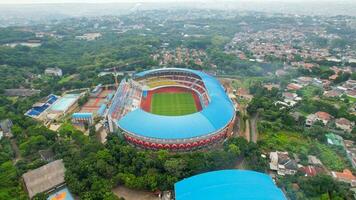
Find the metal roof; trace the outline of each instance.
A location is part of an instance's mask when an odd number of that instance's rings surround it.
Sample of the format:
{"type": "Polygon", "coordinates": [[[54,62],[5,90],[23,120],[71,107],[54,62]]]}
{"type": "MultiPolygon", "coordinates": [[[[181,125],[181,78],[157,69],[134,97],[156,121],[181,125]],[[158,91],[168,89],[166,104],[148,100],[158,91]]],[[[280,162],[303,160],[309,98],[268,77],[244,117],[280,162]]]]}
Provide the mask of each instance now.
{"type": "Polygon", "coordinates": [[[163,139],[180,139],[196,137],[214,133],[223,128],[233,119],[235,112],[232,102],[225,93],[224,89],[217,79],[203,72],[189,69],[173,68],[165,68],[161,69],[157,69],[142,72],[135,75],[137,77],[141,77],[148,74],[156,72],[175,71],[189,72],[198,75],[202,79],[209,94],[210,102],[202,111],[182,116],[168,116],[156,115],[145,111],[139,108],[128,113],[117,122],[117,125],[122,129],[128,132],[145,137],[163,139]]]}
{"type": "Polygon", "coordinates": [[[216,199],[223,200],[286,200],[286,198],[282,191],[278,188],[267,174],[244,170],[223,170],[219,171],[215,171],[196,175],[178,182],[175,185],[175,194],[176,200],[189,200],[193,199],[216,200],[216,199]]]}
{"type": "Polygon", "coordinates": [[[45,192],[55,187],[64,183],[65,182],[64,177],[65,169],[64,164],[62,160],[58,160],[51,162],[39,168],[26,172],[23,176],[24,181],[30,198],[31,198],[38,193],[43,192],[45,192]]]}

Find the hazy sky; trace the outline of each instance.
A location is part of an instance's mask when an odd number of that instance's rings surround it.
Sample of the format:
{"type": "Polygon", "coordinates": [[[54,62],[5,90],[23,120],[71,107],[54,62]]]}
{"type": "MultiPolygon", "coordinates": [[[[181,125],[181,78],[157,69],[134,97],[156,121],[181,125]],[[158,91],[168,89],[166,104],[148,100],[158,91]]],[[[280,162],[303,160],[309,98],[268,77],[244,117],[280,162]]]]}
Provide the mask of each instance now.
{"type": "MultiPolygon", "coordinates": [[[[43,3],[100,3],[121,2],[155,2],[159,1],[164,2],[173,2],[194,1],[203,2],[207,0],[204,0],[0,0],[0,4],[22,4],[43,3]]],[[[210,2],[229,1],[233,2],[234,1],[255,1],[253,2],[260,1],[264,2],[267,1],[274,1],[285,2],[306,1],[353,1],[351,0],[208,0],[210,2]]]]}

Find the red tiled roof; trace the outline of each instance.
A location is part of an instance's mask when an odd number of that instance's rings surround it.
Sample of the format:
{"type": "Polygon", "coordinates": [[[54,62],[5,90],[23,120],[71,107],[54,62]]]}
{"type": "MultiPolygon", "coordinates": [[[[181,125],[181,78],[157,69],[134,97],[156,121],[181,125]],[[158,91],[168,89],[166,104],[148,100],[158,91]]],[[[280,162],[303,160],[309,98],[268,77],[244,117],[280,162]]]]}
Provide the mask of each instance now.
{"type": "Polygon", "coordinates": [[[337,178],[350,181],[356,181],[356,178],[349,169],[344,169],[343,172],[333,172],[333,175],[337,178]]]}
{"type": "Polygon", "coordinates": [[[337,118],[335,122],[338,124],[343,125],[351,125],[351,123],[348,119],[344,118],[339,118],[338,120],[337,118]]]}
{"type": "Polygon", "coordinates": [[[331,119],[331,115],[328,113],[321,111],[317,112],[315,114],[319,119],[323,120],[327,120],[327,121],[331,119]]]}

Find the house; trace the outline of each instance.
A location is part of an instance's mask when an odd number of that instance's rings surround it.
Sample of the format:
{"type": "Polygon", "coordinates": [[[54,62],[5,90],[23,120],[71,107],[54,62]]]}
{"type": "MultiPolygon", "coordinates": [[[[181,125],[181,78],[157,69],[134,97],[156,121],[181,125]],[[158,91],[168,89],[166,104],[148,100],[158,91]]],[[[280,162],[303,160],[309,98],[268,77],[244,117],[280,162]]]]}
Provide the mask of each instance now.
{"type": "Polygon", "coordinates": [[[327,143],[331,145],[342,146],[343,146],[343,138],[341,136],[333,134],[334,133],[329,133],[325,135],[327,139],[327,143]]]}
{"type": "Polygon", "coordinates": [[[323,166],[322,162],[315,156],[311,155],[306,156],[308,157],[308,162],[310,165],[319,166],[323,166]]]}
{"type": "Polygon", "coordinates": [[[338,74],[333,74],[335,75],[331,75],[329,78],[329,80],[336,80],[338,78],[338,74]]]}
{"type": "Polygon", "coordinates": [[[54,154],[52,150],[48,149],[46,150],[40,150],[39,152],[41,159],[47,162],[49,162],[53,161],[55,155],[54,154]]]}
{"type": "Polygon", "coordinates": [[[324,92],[324,96],[329,97],[338,97],[342,95],[342,92],[338,90],[333,89],[333,90],[326,91],[324,92]]]}
{"type": "Polygon", "coordinates": [[[307,116],[306,122],[306,126],[310,126],[312,125],[317,121],[321,121],[325,126],[331,119],[333,117],[329,114],[325,112],[321,111],[317,112],[315,114],[311,114],[307,116]]]}
{"type": "Polygon", "coordinates": [[[306,118],[306,124],[305,122],[306,126],[308,126],[309,127],[313,125],[317,120],[316,115],[314,114],[309,114],[306,118]]]}
{"type": "Polygon", "coordinates": [[[5,95],[8,96],[12,96],[27,97],[35,95],[40,93],[41,92],[40,90],[30,89],[23,89],[19,88],[21,89],[5,89],[5,95]]]}
{"type": "Polygon", "coordinates": [[[349,119],[343,118],[339,118],[335,120],[335,123],[336,127],[341,129],[347,132],[351,132],[353,127],[353,123],[348,120],[349,119]]]}
{"type": "Polygon", "coordinates": [[[350,140],[344,140],[343,142],[347,157],[354,169],[355,167],[356,169],[356,146],[354,142],[350,140]]]}
{"type": "Polygon", "coordinates": [[[352,89],[354,90],[350,90],[346,91],[346,95],[353,98],[356,98],[356,89],[352,89]]]}
{"type": "Polygon", "coordinates": [[[294,100],[299,96],[295,93],[285,92],[281,95],[286,99],[290,100],[294,100]]]}
{"type": "Polygon", "coordinates": [[[0,140],[2,136],[8,137],[12,137],[11,129],[13,125],[12,121],[9,119],[4,119],[6,120],[2,120],[0,123],[0,136],[1,134],[0,140]]]}
{"type": "Polygon", "coordinates": [[[356,178],[349,169],[344,169],[343,172],[338,172],[332,171],[331,174],[332,172],[332,177],[337,180],[340,181],[348,183],[352,185],[352,186],[356,185],[356,178]]]}
{"type": "Polygon", "coordinates": [[[287,90],[293,90],[294,91],[299,90],[304,86],[295,83],[291,83],[287,85],[287,90]]]}
{"type": "Polygon", "coordinates": [[[303,77],[298,77],[298,78],[294,80],[297,84],[304,86],[306,86],[313,82],[313,78],[312,77],[308,77],[302,76],[303,77]]]}
{"type": "Polygon", "coordinates": [[[313,166],[308,165],[308,166],[301,167],[300,170],[302,172],[306,175],[305,176],[311,177],[316,176],[316,175],[324,172],[323,168],[319,167],[313,166]]]}
{"type": "Polygon", "coordinates": [[[270,91],[274,88],[278,89],[281,87],[277,84],[271,84],[273,83],[269,84],[266,84],[262,86],[267,89],[269,91],[270,91]]]}
{"type": "Polygon", "coordinates": [[[288,152],[281,152],[275,151],[277,152],[270,152],[270,160],[271,162],[269,163],[271,171],[276,171],[278,175],[283,175],[281,176],[288,175],[293,175],[297,172],[298,168],[297,162],[294,160],[289,158],[288,152]]]}
{"type": "Polygon", "coordinates": [[[59,68],[46,68],[44,73],[47,75],[55,76],[59,76],[59,77],[63,75],[62,70],[59,68]]]}
{"type": "Polygon", "coordinates": [[[322,121],[325,126],[328,122],[329,122],[332,117],[330,114],[322,111],[318,111],[320,112],[316,112],[315,115],[317,120],[322,121]]]}
{"type": "Polygon", "coordinates": [[[65,172],[65,169],[64,164],[62,160],[57,160],[52,162],[51,162],[39,168],[29,171],[22,175],[28,194],[30,199],[32,199],[36,194],[44,192],[47,193],[55,190],[59,188],[65,184],[64,176],[65,172]]]}

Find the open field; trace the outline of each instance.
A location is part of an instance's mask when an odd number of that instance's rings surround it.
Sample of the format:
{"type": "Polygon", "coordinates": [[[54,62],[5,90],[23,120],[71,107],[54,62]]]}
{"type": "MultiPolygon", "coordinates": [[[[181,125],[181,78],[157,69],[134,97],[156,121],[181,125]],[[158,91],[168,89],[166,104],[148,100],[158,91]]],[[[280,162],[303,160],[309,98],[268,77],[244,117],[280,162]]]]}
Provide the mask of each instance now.
{"type": "Polygon", "coordinates": [[[151,108],[151,112],[154,114],[170,116],[176,116],[190,114],[196,112],[197,112],[197,110],[194,99],[192,94],[187,92],[183,92],[185,93],[157,93],[153,95],[152,99],[151,108]]]}

